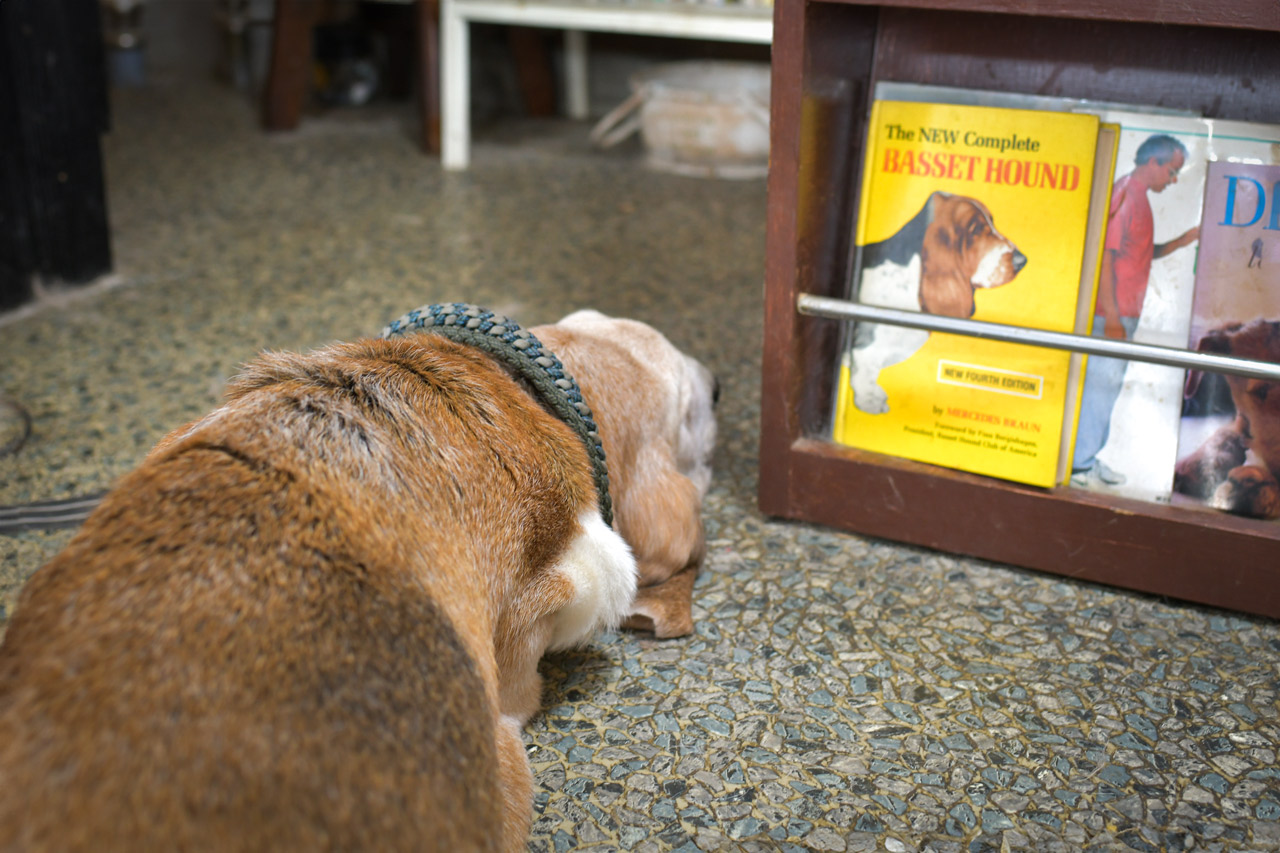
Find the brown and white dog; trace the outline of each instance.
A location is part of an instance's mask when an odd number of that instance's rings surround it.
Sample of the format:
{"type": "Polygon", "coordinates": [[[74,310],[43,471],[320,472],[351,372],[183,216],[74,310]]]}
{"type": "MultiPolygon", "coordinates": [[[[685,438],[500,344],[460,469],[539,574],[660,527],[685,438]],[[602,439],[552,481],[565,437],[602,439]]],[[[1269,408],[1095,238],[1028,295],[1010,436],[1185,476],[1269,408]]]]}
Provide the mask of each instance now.
{"type": "MultiPolygon", "coordinates": [[[[1235,411],[1234,420],[1216,431],[1195,451],[1179,461],[1175,468],[1174,488],[1176,492],[1205,500],[1210,506],[1229,512],[1260,518],[1280,518],[1280,383],[1232,375],[1224,375],[1235,411]],[[1254,462],[1246,461],[1251,452],[1254,462]]],[[[1247,323],[1235,323],[1216,328],[1204,335],[1197,346],[1198,351],[1280,363],[1280,321],[1257,320],[1247,323]]],[[[1194,371],[1188,374],[1188,393],[1193,395],[1202,375],[1194,371]]]]}
{"type": "MultiPolygon", "coordinates": [[[[1028,260],[995,226],[990,212],[978,199],[934,191],[919,212],[889,239],[861,247],[859,301],[874,306],[964,318],[974,315],[976,289],[999,287],[1012,281],[1028,260]]],[[[855,407],[871,415],[889,411],[887,394],[878,381],[881,370],[908,359],[928,341],[929,331],[865,322],[857,324],[852,352],[851,378],[855,407]]]]}
{"type": "Polygon", "coordinates": [[[603,523],[583,442],[485,353],[434,335],[356,341],[302,355],[266,354],[233,381],[223,407],[166,437],[105,499],[65,550],[30,578],[0,652],[0,850],[516,850],[524,848],[531,819],[532,781],[520,729],[540,705],[538,662],[545,650],[573,645],[632,614],[670,633],[685,629],[666,583],[685,590],[704,551],[700,509],[715,432],[710,373],[644,324],[583,312],[533,331],[577,379],[599,427],[611,470],[616,533],[603,523]]]}

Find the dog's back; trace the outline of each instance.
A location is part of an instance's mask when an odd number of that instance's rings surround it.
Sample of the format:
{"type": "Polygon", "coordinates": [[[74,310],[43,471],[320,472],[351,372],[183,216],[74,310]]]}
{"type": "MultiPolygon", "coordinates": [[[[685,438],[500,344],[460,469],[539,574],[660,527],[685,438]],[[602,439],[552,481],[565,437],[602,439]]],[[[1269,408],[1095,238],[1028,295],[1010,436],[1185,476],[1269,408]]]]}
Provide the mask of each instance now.
{"type": "MultiPolygon", "coordinates": [[[[239,565],[202,566],[184,562],[138,564],[129,590],[108,588],[121,582],[94,562],[94,538],[82,540],[35,577],[39,604],[18,613],[0,661],[0,850],[138,850],[497,849],[492,827],[500,825],[498,781],[483,771],[494,764],[493,735],[483,685],[449,621],[429,600],[377,590],[378,565],[336,564],[325,555],[286,574],[250,555],[239,565]],[[54,628],[64,618],[83,627],[67,635],[54,628]],[[225,607],[227,587],[235,585],[238,609],[225,607]],[[459,775],[493,785],[458,783],[459,775]],[[451,685],[442,703],[440,685],[451,685]]],[[[183,542],[157,540],[152,553],[181,550],[183,542]]],[[[162,495],[152,493],[156,513],[165,512],[162,495]]],[[[268,549],[282,545],[268,534],[261,541],[268,549]]]]}
{"type": "Polygon", "coordinates": [[[520,439],[526,432],[554,468],[571,471],[568,455],[583,453],[569,430],[522,397],[511,411],[483,409],[511,380],[481,357],[440,341],[452,360],[430,360],[419,344],[368,342],[343,348],[330,364],[304,358],[267,360],[240,380],[228,406],[165,440],[139,469],[121,481],[67,549],[28,582],[0,655],[0,849],[490,850],[503,844],[503,760],[495,755],[496,679],[492,657],[475,651],[496,631],[485,587],[489,562],[551,557],[578,504],[594,499],[589,478],[522,469],[520,439]],[[479,518],[503,511],[515,519],[501,536],[468,535],[479,518]],[[450,391],[459,358],[482,374],[467,395],[450,391]],[[367,372],[345,370],[343,360],[367,358],[367,372]]]}

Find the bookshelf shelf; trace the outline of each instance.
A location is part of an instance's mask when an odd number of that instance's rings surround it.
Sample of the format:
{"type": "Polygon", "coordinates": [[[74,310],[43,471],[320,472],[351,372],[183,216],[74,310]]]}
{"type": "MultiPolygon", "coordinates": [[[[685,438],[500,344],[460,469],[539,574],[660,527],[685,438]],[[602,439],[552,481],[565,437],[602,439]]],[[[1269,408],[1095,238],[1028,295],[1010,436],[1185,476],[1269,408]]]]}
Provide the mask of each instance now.
{"type": "Polygon", "coordinates": [[[1045,490],[860,451],[827,441],[840,321],[799,312],[799,298],[844,298],[868,99],[875,81],[886,80],[1148,104],[1196,111],[1211,117],[1280,123],[1280,19],[1271,0],[1232,0],[1191,8],[1126,0],[1066,2],[911,0],[873,4],[850,0],[776,0],[773,37],[773,92],[759,501],[763,512],[1067,576],[1276,618],[1280,616],[1280,525],[1203,510],[1147,503],[1068,489],[1045,490]]]}

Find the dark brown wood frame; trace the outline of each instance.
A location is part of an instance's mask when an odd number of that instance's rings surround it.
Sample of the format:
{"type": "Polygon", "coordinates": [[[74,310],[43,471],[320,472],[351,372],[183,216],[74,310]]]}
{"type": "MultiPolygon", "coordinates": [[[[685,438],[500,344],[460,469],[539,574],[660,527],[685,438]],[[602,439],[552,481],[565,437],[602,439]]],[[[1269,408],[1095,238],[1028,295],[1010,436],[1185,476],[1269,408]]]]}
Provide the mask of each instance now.
{"type": "Polygon", "coordinates": [[[759,503],[763,512],[1073,577],[1267,616],[1280,618],[1280,523],[1256,521],[1210,511],[1107,497],[1069,489],[1043,490],[843,447],[827,440],[840,323],[797,314],[796,299],[801,292],[846,298],[849,256],[868,94],[880,79],[1140,103],[1197,110],[1206,116],[1280,123],[1280,18],[1273,0],[1221,0],[1217,3],[1178,4],[1152,0],[1090,0],[950,2],[943,0],[869,3],[845,0],[776,0],[773,61],[771,165],[769,184],[759,503]]]}

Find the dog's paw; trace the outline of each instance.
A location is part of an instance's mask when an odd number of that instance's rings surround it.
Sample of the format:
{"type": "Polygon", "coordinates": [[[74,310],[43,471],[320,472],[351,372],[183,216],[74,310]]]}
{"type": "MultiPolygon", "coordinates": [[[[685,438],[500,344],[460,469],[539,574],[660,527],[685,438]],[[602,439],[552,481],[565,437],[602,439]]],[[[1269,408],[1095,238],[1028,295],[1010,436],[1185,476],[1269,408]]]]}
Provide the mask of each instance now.
{"type": "Polygon", "coordinates": [[[1226,480],[1214,492],[1209,502],[1212,507],[1232,513],[1256,518],[1269,519],[1280,518],[1280,485],[1267,469],[1251,465],[1242,465],[1231,470],[1226,480]]]}
{"type": "Polygon", "coordinates": [[[854,389],[854,405],[861,411],[865,413],[875,415],[887,413],[889,409],[886,392],[877,385],[873,385],[868,388],[854,389]]]}
{"type": "Polygon", "coordinates": [[[1231,425],[1219,429],[1191,454],[1178,462],[1175,468],[1174,491],[1200,499],[1209,499],[1218,487],[1225,482],[1230,472],[1244,463],[1246,453],[1243,436],[1231,425]]]}
{"type": "Polygon", "coordinates": [[[698,570],[696,566],[690,566],[662,582],[639,588],[630,613],[623,626],[629,630],[651,631],[657,639],[673,638],[689,635],[694,629],[692,614],[692,593],[698,570]]]}

